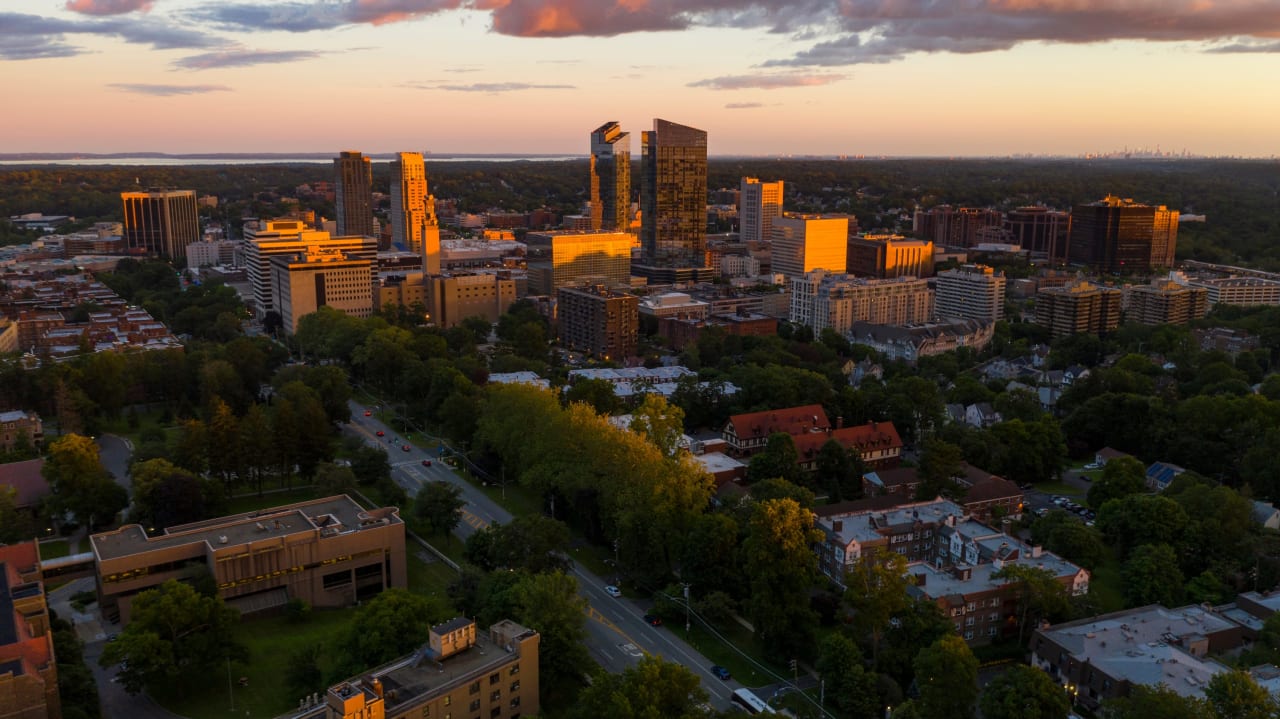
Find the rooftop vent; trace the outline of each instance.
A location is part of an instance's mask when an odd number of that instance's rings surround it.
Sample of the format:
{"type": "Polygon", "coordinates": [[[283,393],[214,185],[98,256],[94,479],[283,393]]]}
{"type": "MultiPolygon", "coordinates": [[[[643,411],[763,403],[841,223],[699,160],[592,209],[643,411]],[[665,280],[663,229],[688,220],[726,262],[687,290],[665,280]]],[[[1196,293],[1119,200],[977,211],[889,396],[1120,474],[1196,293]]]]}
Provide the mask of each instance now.
{"type": "Polygon", "coordinates": [[[219,543],[224,545],[228,543],[228,537],[225,535],[220,535],[218,539],[219,543]]]}

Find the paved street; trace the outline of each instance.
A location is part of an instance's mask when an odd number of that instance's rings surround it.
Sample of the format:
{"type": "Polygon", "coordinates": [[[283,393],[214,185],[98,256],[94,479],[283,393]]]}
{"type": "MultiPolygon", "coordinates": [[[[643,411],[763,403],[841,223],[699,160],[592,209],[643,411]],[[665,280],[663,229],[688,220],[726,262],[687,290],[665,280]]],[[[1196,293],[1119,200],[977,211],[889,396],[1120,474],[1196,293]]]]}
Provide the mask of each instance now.
{"type": "MultiPolygon", "coordinates": [[[[572,570],[578,581],[580,594],[590,603],[587,647],[592,656],[609,671],[618,671],[637,662],[646,652],[682,664],[697,674],[718,708],[725,708],[733,690],[741,686],[735,679],[725,683],[709,673],[712,663],[679,638],[673,629],[650,627],[643,619],[647,603],[624,598],[616,599],[605,594],[604,588],[609,582],[576,565],[572,570]]],[[[507,523],[512,516],[479,489],[460,477],[430,452],[378,421],[376,416],[364,417],[365,406],[351,401],[352,420],[347,429],[365,439],[367,443],[383,447],[388,452],[393,468],[393,479],[412,496],[427,481],[447,481],[459,487],[466,502],[464,519],[455,531],[463,539],[490,522],[507,523]],[[432,459],[432,467],[421,466],[422,459],[432,459]],[[401,445],[410,445],[410,452],[402,452],[401,445]],[[376,437],[377,430],[385,431],[385,437],[376,437]]],[[[437,444],[433,439],[427,444],[433,451],[437,444]]]]}
{"type": "Polygon", "coordinates": [[[99,448],[102,464],[112,475],[117,483],[128,491],[132,491],[128,473],[128,467],[133,448],[129,440],[115,435],[103,434],[95,439],[99,448]]]}

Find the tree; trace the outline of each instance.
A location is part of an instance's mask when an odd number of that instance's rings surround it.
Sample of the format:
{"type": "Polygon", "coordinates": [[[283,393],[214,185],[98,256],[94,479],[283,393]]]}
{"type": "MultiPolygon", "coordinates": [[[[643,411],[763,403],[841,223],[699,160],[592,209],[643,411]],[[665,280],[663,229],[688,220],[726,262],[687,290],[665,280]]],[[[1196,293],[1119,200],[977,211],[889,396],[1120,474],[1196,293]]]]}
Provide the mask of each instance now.
{"type": "Polygon", "coordinates": [[[955,627],[935,602],[923,599],[918,599],[910,602],[907,607],[891,616],[889,630],[884,633],[878,658],[878,670],[896,680],[901,686],[909,686],[914,678],[914,660],[918,654],[943,637],[955,634],[955,627]]]}
{"type": "Polygon", "coordinates": [[[949,635],[941,638],[918,655],[914,663],[915,678],[919,691],[919,706],[922,719],[973,719],[978,697],[978,661],[963,639],[955,635],[949,635]]]}
{"type": "Polygon", "coordinates": [[[917,496],[918,499],[932,499],[954,488],[952,478],[963,475],[964,456],[960,446],[932,437],[924,441],[918,476],[921,481],[917,496]]]}
{"type": "Polygon", "coordinates": [[[701,688],[699,678],[683,665],[652,656],[646,656],[635,665],[625,668],[620,675],[597,671],[590,686],[581,691],[575,700],[569,716],[581,719],[596,719],[601,716],[616,719],[700,719],[707,716],[699,705],[707,700],[707,692],[701,688]]]}
{"type": "Polygon", "coordinates": [[[743,565],[750,589],[747,609],[758,637],[774,656],[785,659],[803,657],[812,651],[812,639],[817,620],[808,600],[808,590],[817,580],[817,564],[811,546],[821,540],[821,534],[814,528],[811,514],[792,499],[776,499],[758,503],[752,514],[743,548],[743,565]]]}
{"type": "Polygon", "coordinates": [[[869,636],[872,653],[872,666],[879,669],[879,653],[883,637],[890,627],[893,617],[908,608],[911,602],[907,590],[910,583],[905,556],[894,553],[874,553],[857,560],[845,576],[845,599],[854,613],[853,623],[864,636],[869,636]]]}
{"type": "Polygon", "coordinates": [[[324,676],[320,666],[320,662],[325,653],[324,646],[319,643],[312,643],[305,646],[289,655],[285,669],[285,682],[290,692],[290,696],[302,697],[325,690],[324,676]]]}
{"type": "Polygon", "coordinates": [[[1024,642],[1027,628],[1036,624],[1039,620],[1065,617],[1069,610],[1069,604],[1066,590],[1052,571],[1039,567],[1023,564],[1008,564],[992,575],[992,579],[1005,580],[1014,586],[1014,592],[1018,602],[1019,642],[1024,642]]]}
{"type": "Polygon", "coordinates": [[[764,450],[751,458],[748,467],[748,480],[753,483],[766,479],[781,478],[796,484],[800,483],[802,471],[798,464],[799,456],[792,437],[787,433],[780,432],[769,435],[764,450]]]}
{"type": "Polygon", "coordinates": [[[602,379],[582,379],[577,381],[564,392],[565,403],[580,402],[584,403],[595,409],[599,414],[611,415],[620,410],[622,406],[621,399],[617,396],[613,383],[602,379]]]}
{"type": "Polygon", "coordinates": [[[93,527],[112,521],[117,514],[128,505],[127,491],[116,483],[101,464],[98,447],[94,441],[81,435],[67,434],[50,443],[48,456],[41,470],[53,493],[48,502],[55,512],[71,512],[77,520],[93,527]]]}
{"type": "Polygon", "coordinates": [[[1175,500],[1159,495],[1132,495],[1109,501],[1099,509],[1096,522],[1098,528],[1120,559],[1126,558],[1131,550],[1140,544],[1167,544],[1172,545],[1182,537],[1190,520],[1185,510],[1175,500]]]}
{"type": "Polygon", "coordinates": [[[979,704],[984,719],[1066,719],[1070,710],[1070,704],[1066,692],[1043,671],[1026,665],[1015,664],[988,683],[983,690],[979,704]]]}
{"type": "Polygon", "coordinates": [[[1130,457],[1122,457],[1109,460],[1103,470],[1101,477],[1090,486],[1087,496],[1088,504],[1095,509],[1101,508],[1107,501],[1141,493],[1145,490],[1145,468],[1137,459],[1130,457]]]}
{"type": "Polygon", "coordinates": [[[371,447],[362,445],[351,454],[351,468],[359,485],[370,486],[375,484],[382,479],[390,476],[391,468],[387,453],[379,447],[371,447]]]}
{"type": "Polygon", "coordinates": [[[140,593],[133,599],[131,621],[120,634],[117,641],[107,644],[99,660],[102,666],[121,665],[121,682],[129,693],[135,694],[144,689],[153,690],[175,684],[190,687],[203,686],[208,674],[228,659],[242,662],[247,656],[247,650],[233,639],[232,628],[239,620],[239,611],[225,606],[220,598],[203,596],[189,585],[175,580],[168,580],[157,588],[140,593]]]}
{"type": "Polygon", "coordinates": [[[427,523],[433,533],[448,535],[456,528],[462,517],[462,510],[466,503],[460,488],[448,482],[437,481],[428,483],[420,489],[414,501],[414,515],[427,523]]]}
{"type": "Polygon", "coordinates": [[[383,591],[358,609],[354,618],[340,638],[341,653],[334,674],[338,678],[352,675],[409,653],[426,643],[430,627],[449,618],[452,612],[437,599],[413,593],[403,588],[392,588],[383,591]]]}
{"type": "Polygon", "coordinates": [[[684,431],[684,411],[679,407],[668,403],[661,395],[650,393],[645,395],[640,405],[633,411],[630,429],[644,436],[661,450],[664,457],[673,458],[680,449],[679,442],[684,431]]]}
{"type": "Polygon", "coordinates": [[[792,499],[802,507],[808,509],[813,508],[815,501],[815,496],[811,490],[780,478],[763,479],[751,486],[750,493],[751,498],[758,502],[762,502],[775,499],[792,499]]]}
{"type": "Polygon", "coordinates": [[[1163,684],[1153,687],[1137,684],[1132,687],[1128,696],[1105,700],[1102,715],[1106,719],[1215,719],[1214,713],[1206,700],[1196,697],[1185,697],[1163,684]]]}
{"type": "Polygon", "coordinates": [[[30,517],[27,512],[17,509],[17,491],[14,487],[6,485],[0,485],[0,544],[13,543],[31,540],[35,535],[30,517]]]}
{"type": "Polygon", "coordinates": [[[876,675],[865,668],[861,652],[855,642],[842,634],[835,633],[827,636],[820,643],[816,669],[826,685],[826,702],[836,708],[837,716],[850,719],[870,719],[879,716],[879,703],[876,688],[876,675]]]}
{"type": "Polygon", "coordinates": [[[694,523],[685,541],[680,567],[682,579],[690,584],[693,596],[702,597],[711,591],[722,590],[741,597],[742,579],[737,563],[737,555],[739,540],[739,526],[731,517],[720,512],[701,515],[694,523]]]}
{"type": "Polygon", "coordinates": [[[356,485],[356,477],[350,466],[341,466],[326,462],[322,462],[317,467],[313,483],[317,491],[324,495],[332,495],[345,494],[354,490],[356,485]]]}
{"type": "Polygon", "coordinates": [[[544,696],[554,696],[557,691],[576,681],[590,661],[583,642],[586,637],[586,600],[578,595],[576,579],[556,570],[555,572],[523,576],[511,591],[516,608],[516,618],[521,624],[540,633],[539,654],[540,688],[544,696]]]}
{"type": "Polygon", "coordinates": [[[1213,675],[1205,689],[1205,697],[1219,719],[1273,719],[1279,707],[1275,698],[1265,689],[1259,686],[1246,671],[1232,670],[1213,675]]]}
{"type": "Polygon", "coordinates": [[[207,505],[216,503],[215,498],[220,496],[217,485],[211,480],[202,480],[187,470],[177,466],[162,458],[157,458],[134,464],[131,470],[133,505],[131,516],[133,520],[151,528],[161,529],[206,518],[207,505]]]}
{"type": "Polygon", "coordinates": [[[866,470],[857,451],[847,451],[835,438],[824,443],[820,449],[815,464],[814,478],[817,482],[818,486],[826,490],[830,501],[835,502],[857,498],[862,495],[862,476],[866,470]]]}
{"type": "Polygon", "coordinates": [[[1183,591],[1183,578],[1174,549],[1166,544],[1144,544],[1135,549],[1123,566],[1122,572],[1126,602],[1130,607],[1156,603],[1174,607],[1181,602],[1183,591]]]}
{"type": "Polygon", "coordinates": [[[565,523],[540,515],[527,515],[517,517],[507,524],[493,524],[472,534],[466,541],[465,557],[470,562],[487,571],[501,568],[512,569],[522,569],[531,573],[566,569],[565,554],[569,548],[570,532],[565,523]]]}
{"type": "Polygon", "coordinates": [[[1050,534],[1045,544],[1049,550],[1087,569],[1092,570],[1105,559],[1107,550],[1100,533],[1094,527],[1089,527],[1084,523],[1068,516],[1063,512],[1053,512],[1066,518],[1050,534]]]}

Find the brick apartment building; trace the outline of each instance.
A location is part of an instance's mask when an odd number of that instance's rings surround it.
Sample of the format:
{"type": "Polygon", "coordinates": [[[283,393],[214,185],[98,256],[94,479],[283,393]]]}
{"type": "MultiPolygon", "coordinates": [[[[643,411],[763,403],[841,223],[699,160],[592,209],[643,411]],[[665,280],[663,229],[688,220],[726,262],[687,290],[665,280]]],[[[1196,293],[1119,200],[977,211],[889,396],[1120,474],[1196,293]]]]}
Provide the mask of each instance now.
{"type": "Polygon", "coordinates": [[[733,457],[748,457],[764,449],[770,436],[776,433],[784,433],[791,436],[796,447],[802,469],[809,470],[815,469],[818,452],[827,441],[834,439],[846,449],[858,451],[864,463],[873,467],[892,467],[898,464],[903,444],[892,422],[875,422],[853,427],[844,427],[842,417],[833,426],[821,405],[814,404],[783,409],[732,415],[721,433],[733,457]]]}
{"type": "Polygon", "coordinates": [[[58,690],[56,661],[43,584],[37,544],[33,541],[0,547],[0,719],[60,719],[62,715],[58,690]]]}

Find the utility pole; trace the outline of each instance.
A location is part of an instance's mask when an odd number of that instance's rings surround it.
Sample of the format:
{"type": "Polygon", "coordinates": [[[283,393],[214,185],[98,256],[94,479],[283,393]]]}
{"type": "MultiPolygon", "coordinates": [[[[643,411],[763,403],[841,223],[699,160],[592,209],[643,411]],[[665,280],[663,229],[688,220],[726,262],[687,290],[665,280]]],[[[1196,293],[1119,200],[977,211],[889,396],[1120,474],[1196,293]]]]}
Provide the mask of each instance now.
{"type": "Polygon", "coordinates": [[[683,587],[686,610],[686,637],[688,637],[691,628],[690,619],[690,584],[684,582],[683,587]]]}

